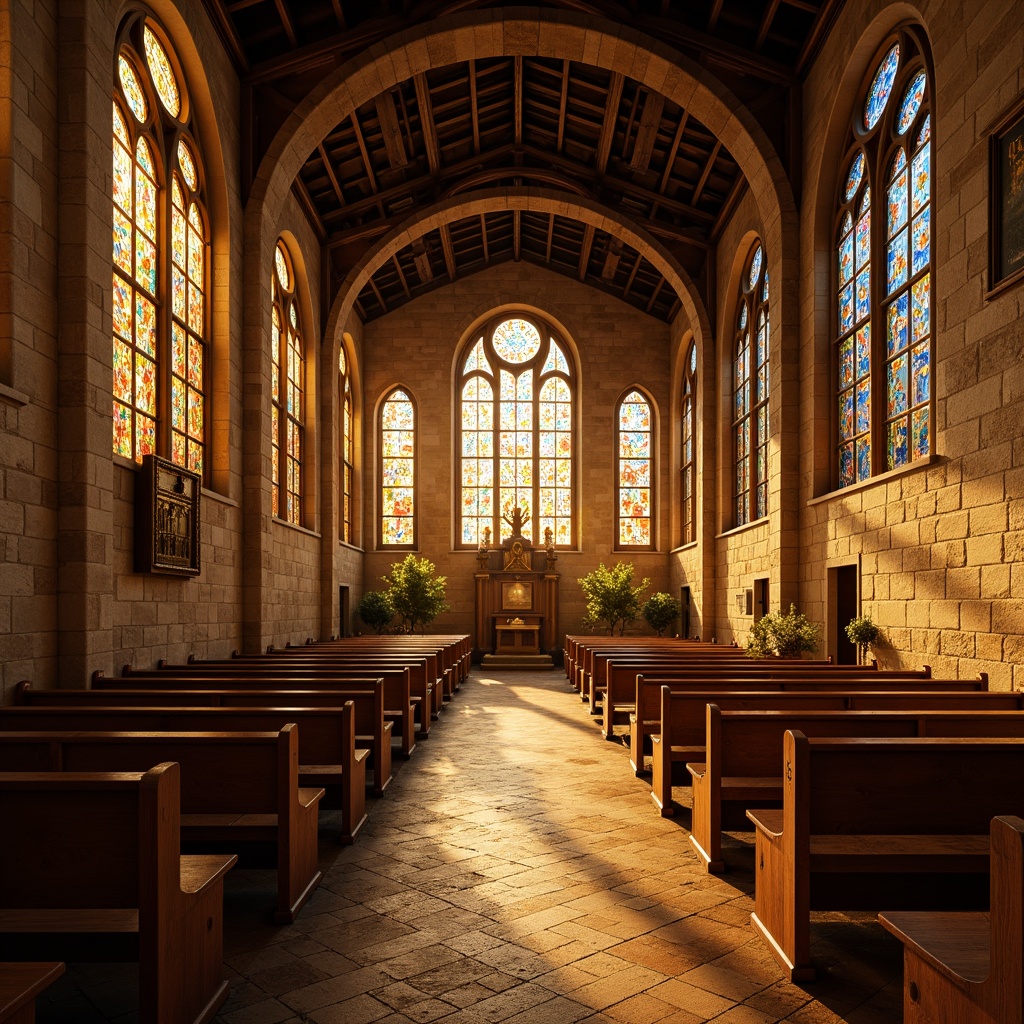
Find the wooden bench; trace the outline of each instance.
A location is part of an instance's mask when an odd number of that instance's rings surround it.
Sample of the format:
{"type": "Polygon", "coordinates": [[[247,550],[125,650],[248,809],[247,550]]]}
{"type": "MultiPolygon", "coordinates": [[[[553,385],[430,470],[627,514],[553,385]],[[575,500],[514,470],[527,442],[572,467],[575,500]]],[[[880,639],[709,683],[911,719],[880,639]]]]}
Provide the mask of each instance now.
{"type": "Polygon", "coordinates": [[[944,913],[896,912],[879,914],[879,923],[904,943],[904,1024],[925,1024],[936,1021],[964,1024],[1019,1024],[1024,1018],[1024,819],[999,815],[990,822],[990,913],[944,913]]]}
{"type": "Polygon", "coordinates": [[[229,991],[223,975],[223,877],[238,859],[232,855],[181,855],[179,847],[179,768],[175,763],[158,765],[144,773],[0,773],[0,817],[6,828],[0,850],[0,948],[4,959],[58,957],[64,961],[136,959],[139,965],[139,1018],[153,1024],[211,1021],[229,991]]]}
{"type": "Polygon", "coordinates": [[[652,800],[662,816],[672,816],[672,788],[675,783],[688,784],[691,778],[685,770],[685,763],[705,761],[706,704],[715,703],[723,710],[799,710],[979,710],[1006,711],[1024,709],[1024,694],[986,691],[877,691],[817,690],[803,693],[795,691],[690,690],[685,687],[679,690],[661,686],[661,709],[656,733],[650,733],[652,756],[652,800]]]}
{"type": "Polygon", "coordinates": [[[181,839],[184,851],[212,844],[241,854],[256,855],[261,866],[268,860],[277,867],[277,896],[273,919],[278,924],[290,924],[322,880],[318,864],[318,805],[325,790],[299,787],[299,729],[292,723],[277,732],[0,732],[0,770],[34,770],[87,772],[142,771],[157,763],[176,761],[180,768],[181,839]]]}
{"type": "Polygon", "coordinates": [[[5,1024],[35,1024],[35,997],[55,981],[64,973],[65,967],[62,962],[2,962],[0,966],[0,1023],[5,1024]]]}
{"type": "Polygon", "coordinates": [[[691,777],[692,808],[690,844],[708,871],[715,874],[726,870],[722,854],[722,830],[747,831],[746,808],[782,804],[782,739],[786,730],[798,730],[808,736],[859,736],[1024,737],[1024,711],[841,710],[837,711],[794,710],[721,710],[716,704],[706,705],[706,761],[685,765],[691,777]]]}
{"type": "Polygon", "coordinates": [[[810,959],[810,912],[814,910],[983,909],[988,900],[989,824],[996,813],[1020,814],[1024,809],[1024,739],[940,739],[813,738],[788,730],[783,739],[783,809],[751,809],[746,812],[755,827],[755,909],[751,919],[790,981],[810,981],[816,973],[810,959]]]}
{"type": "Polygon", "coordinates": [[[14,706],[55,707],[203,707],[286,707],[291,705],[340,708],[349,700],[354,708],[357,747],[370,750],[369,765],[373,770],[373,793],[381,797],[392,779],[392,721],[386,719],[382,680],[366,680],[362,689],[315,690],[311,691],[213,689],[88,689],[36,689],[24,681],[15,685],[14,706]]]}
{"type": "Polygon", "coordinates": [[[276,732],[292,721],[299,726],[299,778],[301,786],[327,790],[320,808],[341,808],[341,843],[352,843],[366,821],[366,763],[368,751],[355,745],[354,709],[350,701],[340,708],[268,708],[230,707],[175,708],[115,707],[0,707],[0,731],[28,731],[155,732],[276,732]]]}

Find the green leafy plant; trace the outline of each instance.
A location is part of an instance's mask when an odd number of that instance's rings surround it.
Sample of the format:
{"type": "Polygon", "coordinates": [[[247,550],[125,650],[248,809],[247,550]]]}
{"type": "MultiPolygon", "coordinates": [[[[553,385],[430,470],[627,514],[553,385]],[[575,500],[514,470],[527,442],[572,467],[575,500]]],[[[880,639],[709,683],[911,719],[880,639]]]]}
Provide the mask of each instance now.
{"type": "Polygon", "coordinates": [[[450,607],[446,601],[446,577],[436,575],[436,567],[428,559],[409,554],[404,560],[393,564],[389,575],[381,578],[388,586],[386,593],[396,615],[400,616],[405,632],[413,632],[418,625],[422,629],[450,607]]]}
{"type": "Polygon", "coordinates": [[[660,637],[680,615],[680,609],[679,602],[670,594],[663,592],[656,592],[642,605],[641,616],[660,637]]]}
{"type": "Polygon", "coordinates": [[[795,606],[791,604],[788,613],[770,612],[753,624],[748,642],[747,653],[751,657],[766,657],[795,658],[806,652],[813,653],[819,646],[821,635],[821,625],[812,622],[803,614],[796,611],[795,606]]]}
{"type": "Polygon", "coordinates": [[[857,648],[860,660],[863,661],[868,648],[879,640],[881,636],[881,628],[868,616],[853,617],[844,629],[848,638],[857,648]]]}
{"type": "Polygon", "coordinates": [[[394,617],[395,611],[388,594],[382,591],[368,591],[361,599],[357,608],[357,613],[360,619],[378,634],[382,634],[394,617]]]}
{"type": "Polygon", "coordinates": [[[642,595],[651,582],[645,577],[637,587],[633,586],[634,568],[632,564],[620,561],[609,570],[602,562],[594,571],[577,580],[586,598],[586,611],[583,621],[584,626],[605,623],[609,635],[613,634],[617,625],[623,634],[626,627],[640,616],[642,595]]]}

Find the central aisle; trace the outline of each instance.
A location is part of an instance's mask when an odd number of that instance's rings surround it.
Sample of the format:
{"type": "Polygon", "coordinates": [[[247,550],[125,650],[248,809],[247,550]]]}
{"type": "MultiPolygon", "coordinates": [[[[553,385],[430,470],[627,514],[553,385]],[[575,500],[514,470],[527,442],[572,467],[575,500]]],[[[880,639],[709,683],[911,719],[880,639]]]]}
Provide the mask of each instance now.
{"type": "Polygon", "coordinates": [[[477,667],[408,762],[401,764],[385,797],[373,803],[368,822],[354,846],[341,849],[321,840],[323,882],[292,928],[276,928],[226,907],[225,949],[232,994],[218,1019],[228,1024],[407,1022],[489,1022],[565,1024],[578,1021],[757,1024],[772,1022],[881,1024],[901,1020],[901,950],[876,924],[817,924],[815,953],[823,979],[806,989],[786,983],[749,923],[753,880],[749,870],[716,877],[701,873],[687,843],[687,810],[671,820],[658,817],[649,798],[649,786],[631,774],[624,745],[604,741],[561,671],[487,676],[477,667]]]}

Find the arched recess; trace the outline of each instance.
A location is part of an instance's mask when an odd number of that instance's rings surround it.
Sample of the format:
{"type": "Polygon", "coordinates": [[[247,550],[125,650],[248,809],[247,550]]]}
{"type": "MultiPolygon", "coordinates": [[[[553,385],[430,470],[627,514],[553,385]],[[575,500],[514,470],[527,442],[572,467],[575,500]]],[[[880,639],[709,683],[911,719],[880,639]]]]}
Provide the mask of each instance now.
{"type": "MultiPolygon", "coordinates": [[[[807,287],[815,288],[814,295],[804,297],[813,312],[813,322],[810,336],[813,340],[812,408],[808,422],[825,429],[827,435],[810,437],[804,447],[811,470],[813,495],[829,492],[832,469],[832,406],[834,391],[831,358],[833,335],[834,298],[831,294],[833,277],[835,198],[839,175],[845,172],[843,157],[846,148],[851,118],[873,58],[884,39],[900,25],[912,23],[926,39],[930,53],[930,34],[919,9],[908,3],[895,3],[872,17],[865,13],[866,24],[852,28],[848,35],[858,41],[849,51],[847,59],[823,91],[832,98],[820,147],[807,147],[817,157],[806,175],[809,208],[812,212],[806,257],[814,269],[804,276],[807,287]]],[[[933,68],[930,78],[935,87],[932,100],[934,125],[937,120],[935,109],[940,91],[933,68]]],[[[933,224],[933,238],[939,237],[933,224]]]]}

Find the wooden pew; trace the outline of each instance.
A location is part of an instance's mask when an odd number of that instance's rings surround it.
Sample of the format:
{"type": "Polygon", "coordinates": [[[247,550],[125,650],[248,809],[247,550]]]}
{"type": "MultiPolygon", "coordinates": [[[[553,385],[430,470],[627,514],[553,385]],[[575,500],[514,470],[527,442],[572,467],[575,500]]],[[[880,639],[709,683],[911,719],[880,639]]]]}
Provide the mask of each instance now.
{"type": "Polygon", "coordinates": [[[232,855],[180,855],[178,765],[160,764],[144,773],[0,773],[0,818],[5,824],[5,836],[0,848],[0,948],[5,959],[59,955],[64,960],[137,959],[139,966],[139,1018],[153,1024],[211,1021],[229,992],[223,976],[223,877],[238,859],[232,855]]]}
{"type": "Polygon", "coordinates": [[[341,708],[294,708],[204,707],[200,708],[88,707],[0,707],[0,731],[28,731],[155,732],[253,732],[278,731],[291,721],[299,726],[299,780],[302,787],[323,788],[327,791],[320,808],[340,807],[342,814],[340,842],[352,843],[366,821],[366,750],[355,746],[354,710],[350,701],[341,708]]]}
{"type": "Polygon", "coordinates": [[[715,703],[706,705],[706,761],[685,765],[691,777],[692,809],[690,844],[707,870],[713,874],[725,871],[721,839],[723,829],[746,831],[745,812],[746,808],[782,804],[782,739],[786,730],[798,730],[808,736],[890,736],[965,737],[969,736],[1024,737],[1024,712],[1016,710],[1002,711],[850,710],[828,711],[806,710],[721,710],[715,703]]]}
{"type": "Polygon", "coordinates": [[[143,771],[154,764],[173,760],[180,765],[181,841],[186,851],[197,844],[217,844],[235,852],[255,853],[262,864],[269,858],[277,868],[277,897],[273,920],[279,924],[290,924],[322,879],[318,864],[318,806],[325,790],[299,787],[299,729],[291,723],[277,732],[0,732],[0,770],[74,772],[143,771]]]}
{"type": "Polygon", "coordinates": [[[1019,1024],[1024,1018],[1024,821],[1020,817],[996,816],[990,824],[990,911],[986,913],[895,912],[879,914],[879,923],[904,943],[904,1024],[926,1024],[933,1021],[947,1021],[959,1024],[1019,1024]]]}
{"type": "Polygon", "coordinates": [[[813,738],[788,730],[783,741],[783,809],[748,809],[747,815],[755,826],[755,910],[751,919],[790,981],[807,981],[815,974],[810,958],[810,910],[965,909],[984,907],[988,899],[989,823],[995,812],[1019,814],[1024,810],[1024,739],[940,739],[813,738]]]}
{"type": "Polygon", "coordinates": [[[0,1023],[5,1024],[35,1024],[35,997],[55,981],[64,973],[65,965],[60,962],[0,962],[0,1023]]]}
{"type": "Polygon", "coordinates": [[[1024,708],[1024,693],[960,690],[891,690],[873,691],[841,690],[742,690],[716,689],[692,690],[685,686],[680,689],[661,686],[661,703],[656,733],[649,734],[652,753],[652,800],[663,816],[672,816],[672,787],[677,775],[680,783],[689,784],[689,776],[684,767],[686,763],[705,761],[706,704],[715,703],[724,710],[767,710],[771,709],[836,710],[965,710],[1011,711],[1024,708]]]}
{"type": "Polygon", "coordinates": [[[365,681],[365,688],[314,691],[210,689],[183,690],[169,689],[51,689],[37,690],[24,680],[15,686],[14,706],[61,707],[119,706],[138,707],[284,707],[291,705],[340,708],[349,700],[354,708],[357,747],[369,749],[369,764],[373,769],[373,793],[381,797],[392,779],[392,722],[385,717],[382,679],[365,681]]]}

